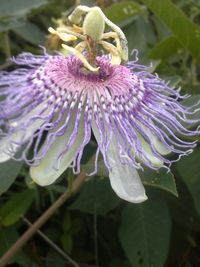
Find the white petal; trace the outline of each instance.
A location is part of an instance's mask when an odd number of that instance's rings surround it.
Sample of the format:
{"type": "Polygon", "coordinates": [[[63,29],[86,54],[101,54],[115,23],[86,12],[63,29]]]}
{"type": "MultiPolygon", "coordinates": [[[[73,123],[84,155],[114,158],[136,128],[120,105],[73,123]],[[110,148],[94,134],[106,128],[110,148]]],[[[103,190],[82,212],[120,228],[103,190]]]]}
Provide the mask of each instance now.
{"type": "MultiPolygon", "coordinates": [[[[145,140],[142,136],[142,135],[138,133],[138,138],[140,139],[142,146],[144,152],[146,156],[151,162],[154,166],[158,167],[162,167],[163,165],[163,161],[155,156],[155,155],[152,151],[151,147],[150,146],[145,140]]],[[[149,138],[154,146],[156,151],[162,155],[166,155],[170,153],[169,149],[166,148],[166,147],[148,128],[141,125],[145,132],[149,137],[149,138]]]]}
{"type": "MultiPolygon", "coordinates": [[[[0,151],[0,163],[6,162],[6,161],[10,160],[10,156],[5,153],[0,151]]],[[[1,147],[1,142],[0,145],[1,147]]]]}
{"type": "MultiPolygon", "coordinates": [[[[34,181],[38,184],[42,186],[46,186],[52,184],[69,166],[75,158],[77,153],[77,151],[83,141],[84,135],[84,125],[83,116],[82,116],[80,125],[79,126],[78,135],[75,142],[74,143],[70,148],[63,156],[60,162],[58,171],[55,167],[58,155],[62,152],[65,145],[69,139],[74,128],[74,119],[75,115],[70,119],[68,127],[66,133],[62,136],[57,136],[56,139],[52,145],[43,159],[41,160],[39,165],[34,167],[34,166],[30,168],[30,175],[34,181]]],[[[42,151],[44,144],[41,148],[39,152],[42,151]]]]}
{"type": "Polygon", "coordinates": [[[0,141],[0,161],[1,163],[6,161],[9,160],[10,160],[11,156],[14,156],[17,151],[20,147],[19,145],[12,143],[11,145],[11,142],[20,142],[23,134],[21,130],[20,132],[15,133],[8,137],[6,137],[1,140],[0,141]],[[6,152],[8,153],[5,153],[6,152]]]}
{"type": "MultiPolygon", "coordinates": [[[[24,130],[19,130],[8,136],[0,140],[0,162],[4,162],[8,160],[13,156],[17,153],[16,152],[20,149],[20,144],[15,144],[18,143],[26,143],[34,132],[39,128],[44,121],[45,120],[39,119],[37,119],[24,130]]],[[[12,126],[15,127],[29,120],[36,115],[37,115],[43,110],[45,103],[42,103],[39,105],[21,119],[16,121],[13,120],[11,123],[12,126]]],[[[42,114],[41,116],[45,116],[49,113],[49,109],[46,109],[42,114]]]]}
{"type": "Polygon", "coordinates": [[[167,148],[166,147],[160,140],[159,142],[159,139],[153,134],[149,131],[148,135],[149,135],[152,141],[152,142],[154,145],[157,151],[162,155],[166,155],[170,153],[171,151],[167,148]]]}
{"type": "MultiPolygon", "coordinates": [[[[115,137],[113,135],[113,139],[109,146],[108,155],[108,160],[111,167],[109,171],[109,176],[111,185],[116,194],[121,198],[127,201],[134,203],[139,203],[145,201],[147,198],[144,187],[136,170],[131,164],[122,164],[118,158],[118,154],[115,137]]],[[[93,120],[92,124],[92,128],[96,139],[99,144],[100,138],[99,133],[95,123],[93,120]]]]}
{"type": "Polygon", "coordinates": [[[143,152],[147,158],[154,166],[158,167],[162,167],[163,165],[163,161],[157,158],[153,153],[149,145],[144,139],[143,137],[138,134],[138,139],[139,137],[143,150],[143,152]]]}
{"type": "Polygon", "coordinates": [[[109,153],[108,158],[109,156],[109,162],[111,166],[111,170],[109,172],[109,176],[112,188],[120,198],[133,203],[139,203],[145,201],[147,198],[144,187],[141,181],[137,171],[134,167],[128,164],[122,164],[119,160],[117,156],[117,151],[113,142],[111,145],[110,143],[109,153]]]}

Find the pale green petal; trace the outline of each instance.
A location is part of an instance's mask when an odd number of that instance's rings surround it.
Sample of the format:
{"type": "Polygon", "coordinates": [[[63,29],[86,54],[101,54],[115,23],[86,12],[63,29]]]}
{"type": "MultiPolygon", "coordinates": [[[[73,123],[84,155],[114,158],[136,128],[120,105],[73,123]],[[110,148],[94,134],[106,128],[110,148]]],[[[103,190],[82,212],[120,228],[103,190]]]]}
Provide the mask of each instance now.
{"type": "MultiPolygon", "coordinates": [[[[10,156],[5,153],[1,151],[0,152],[0,163],[6,162],[6,161],[10,160],[10,156]]],[[[2,146],[2,144],[0,141],[0,146],[2,146]]]]}
{"type": "MultiPolygon", "coordinates": [[[[78,135],[75,142],[74,143],[70,148],[63,156],[61,160],[59,165],[59,169],[55,169],[56,164],[58,155],[63,151],[64,147],[69,139],[74,128],[74,118],[76,114],[75,113],[77,112],[74,112],[74,116],[70,120],[66,131],[64,135],[62,136],[57,136],[56,139],[50,148],[45,156],[40,162],[41,163],[37,166],[33,167],[30,168],[30,175],[33,180],[38,184],[42,186],[46,186],[52,184],[69,166],[75,158],[80,145],[83,141],[84,135],[84,125],[83,116],[81,117],[81,121],[79,126],[78,135]]],[[[39,152],[42,151],[44,144],[41,148],[39,152]]]]}
{"type": "MultiPolygon", "coordinates": [[[[19,130],[16,132],[0,140],[0,162],[4,162],[8,160],[13,156],[14,156],[19,149],[20,149],[20,145],[14,143],[21,143],[23,140],[23,143],[27,142],[34,132],[40,127],[43,122],[43,120],[41,119],[37,119],[24,130],[19,130]],[[8,153],[10,154],[8,156],[7,152],[8,153]]],[[[26,115],[23,118],[16,121],[12,121],[11,124],[14,128],[26,121],[30,120],[33,116],[37,115],[41,112],[44,107],[45,103],[41,103],[41,104],[26,115]]],[[[46,109],[42,114],[42,116],[44,116],[48,114],[50,109],[46,109]]]]}
{"type": "MultiPolygon", "coordinates": [[[[122,164],[119,159],[118,156],[119,151],[116,144],[117,142],[114,135],[113,134],[113,139],[109,146],[108,155],[108,160],[111,167],[109,171],[109,176],[111,185],[116,194],[121,198],[127,201],[134,203],[139,203],[145,201],[147,198],[144,187],[141,181],[137,171],[134,167],[135,166],[131,166],[131,162],[128,164],[122,164]]],[[[93,131],[96,139],[99,144],[100,141],[100,136],[98,130],[94,121],[93,120],[92,127],[93,131]]]]}
{"type": "Polygon", "coordinates": [[[128,164],[122,164],[119,160],[117,156],[118,152],[114,142],[110,144],[108,158],[109,156],[109,162],[111,166],[111,170],[109,172],[109,176],[112,188],[119,197],[127,201],[134,203],[139,203],[145,201],[147,198],[144,187],[141,181],[137,171],[134,167],[128,164]]]}
{"type": "MultiPolygon", "coordinates": [[[[155,167],[162,167],[164,163],[163,162],[162,160],[158,159],[152,151],[150,146],[145,140],[142,136],[142,135],[138,133],[138,138],[140,139],[143,150],[146,156],[155,167]]],[[[170,153],[170,150],[166,148],[166,146],[162,143],[159,140],[150,130],[142,125],[141,126],[145,132],[148,136],[154,146],[156,151],[162,155],[166,155],[170,153]]]]}
{"type": "Polygon", "coordinates": [[[159,139],[154,135],[150,132],[148,134],[150,137],[154,146],[155,146],[155,149],[162,155],[166,155],[170,153],[172,152],[167,148],[166,147],[160,140],[159,142],[159,139]]]}
{"type": "Polygon", "coordinates": [[[149,145],[144,139],[143,137],[138,134],[138,139],[139,137],[142,146],[143,152],[147,158],[154,166],[158,167],[162,167],[163,165],[163,161],[162,161],[155,156],[152,151],[149,145]]]}
{"type": "Polygon", "coordinates": [[[23,135],[22,131],[19,132],[15,133],[8,137],[6,137],[1,140],[0,141],[0,162],[4,162],[8,160],[10,160],[11,156],[14,156],[17,151],[20,147],[19,145],[15,144],[10,145],[11,141],[16,142],[20,142],[23,135]],[[7,152],[8,153],[10,154],[8,156],[7,152]],[[7,153],[5,153],[6,151],[7,153]]]}
{"type": "Polygon", "coordinates": [[[142,124],[141,126],[149,137],[151,141],[155,147],[156,150],[162,155],[166,155],[170,153],[171,151],[160,141],[156,135],[151,132],[151,130],[146,127],[145,128],[142,124]]]}

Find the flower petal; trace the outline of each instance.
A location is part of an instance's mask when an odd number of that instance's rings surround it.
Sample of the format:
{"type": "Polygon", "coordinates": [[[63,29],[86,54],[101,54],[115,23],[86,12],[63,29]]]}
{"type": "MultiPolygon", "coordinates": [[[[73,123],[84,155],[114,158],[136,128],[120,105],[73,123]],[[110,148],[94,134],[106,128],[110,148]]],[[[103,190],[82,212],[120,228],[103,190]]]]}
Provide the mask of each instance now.
{"type": "Polygon", "coordinates": [[[113,142],[112,144],[111,142],[109,150],[108,155],[109,162],[111,166],[111,170],[109,170],[109,176],[111,185],[116,194],[121,198],[127,201],[134,203],[139,203],[145,201],[147,198],[144,187],[141,181],[137,171],[134,167],[128,164],[122,164],[119,160],[117,156],[117,150],[113,142]]]}
{"type": "Polygon", "coordinates": [[[148,135],[151,140],[153,145],[154,145],[156,150],[162,155],[166,155],[170,153],[171,152],[168,148],[167,150],[167,147],[164,145],[165,144],[160,141],[159,140],[148,128],[143,126],[145,129],[145,131],[148,135]]]}
{"type": "Polygon", "coordinates": [[[49,108],[45,109],[44,110],[45,103],[41,103],[39,106],[32,110],[22,118],[17,120],[14,120],[9,124],[14,127],[20,127],[17,130],[1,140],[0,141],[0,162],[4,162],[10,159],[15,155],[22,145],[28,141],[33,134],[41,125],[44,121],[43,119],[39,118],[36,119],[31,123],[27,126],[24,126],[23,123],[29,121],[42,112],[42,116],[46,116],[49,112],[49,108]]]}
{"type": "Polygon", "coordinates": [[[155,155],[152,149],[153,146],[154,148],[158,154],[165,155],[169,154],[170,152],[163,143],[161,143],[157,137],[146,127],[142,125],[139,127],[143,128],[145,133],[148,137],[150,141],[149,144],[140,133],[137,134],[142,146],[143,150],[143,152],[149,161],[156,167],[161,167],[165,164],[164,163],[161,158],[160,159],[158,155],[155,155]]]}
{"type": "MultiPolygon", "coordinates": [[[[119,158],[120,157],[115,136],[114,137],[114,133],[107,152],[108,162],[111,168],[108,168],[109,172],[109,176],[111,185],[116,194],[121,198],[127,201],[134,203],[139,203],[145,201],[147,198],[144,187],[136,170],[131,162],[127,162],[126,164],[122,164],[119,158]]],[[[95,122],[93,120],[92,125],[93,132],[98,143],[100,148],[101,152],[105,155],[102,150],[104,149],[101,145],[99,130],[98,129],[95,122]]]]}
{"type": "MultiPolygon", "coordinates": [[[[75,141],[64,154],[61,158],[59,162],[59,166],[55,167],[57,161],[58,163],[58,157],[63,151],[66,145],[69,140],[72,133],[73,133],[75,121],[75,115],[69,120],[67,129],[63,136],[57,136],[53,143],[47,152],[44,158],[42,158],[38,166],[32,166],[30,169],[30,175],[34,181],[38,184],[42,186],[46,186],[52,184],[69,166],[75,158],[78,152],[80,146],[83,141],[84,135],[84,123],[83,116],[81,117],[78,131],[77,136],[75,141]]],[[[40,149],[39,155],[43,148],[46,144],[45,142],[40,149]]]]}
{"type": "Polygon", "coordinates": [[[158,167],[162,167],[164,163],[164,162],[154,155],[149,144],[146,142],[142,136],[138,135],[138,137],[141,143],[143,150],[143,152],[147,158],[153,165],[154,166],[158,167]]]}
{"type": "Polygon", "coordinates": [[[8,137],[6,137],[1,140],[0,141],[0,161],[1,163],[6,161],[10,160],[12,156],[14,156],[17,151],[20,147],[20,145],[14,143],[20,142],[21,139],[23,134],[22,132],[18,132],[13,134],[8,137]]]}

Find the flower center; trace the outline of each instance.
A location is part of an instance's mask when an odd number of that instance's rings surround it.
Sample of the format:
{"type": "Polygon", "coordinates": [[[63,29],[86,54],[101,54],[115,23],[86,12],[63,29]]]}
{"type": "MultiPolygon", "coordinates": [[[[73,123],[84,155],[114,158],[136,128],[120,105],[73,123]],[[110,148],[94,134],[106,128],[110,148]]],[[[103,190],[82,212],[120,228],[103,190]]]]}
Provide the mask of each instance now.
{"type": "Polygon", "coordinates": [[[96,62],[95,62],[97,67],[99,67],[99,71],[97,72],[92,72],[85,68],[83,64],[80,60],[75,57],[71,57],[71,60],[69,60],[68,65],[68,71],[77,79],[85,80],[95,82],[93,81],[99,82],[103,82],[108,79],[112,77],[114,70],[114,66],[110,64],[110,62],[103,57],[97,57],[96,62]]]}

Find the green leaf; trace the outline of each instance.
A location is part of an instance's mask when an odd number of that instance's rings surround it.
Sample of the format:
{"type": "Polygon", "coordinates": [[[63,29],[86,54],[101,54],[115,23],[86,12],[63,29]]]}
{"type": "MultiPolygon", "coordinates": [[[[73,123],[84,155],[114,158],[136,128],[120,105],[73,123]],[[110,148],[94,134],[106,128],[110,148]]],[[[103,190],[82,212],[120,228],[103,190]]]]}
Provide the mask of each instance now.
{"type": "Polygon", "coordinates": [[[183,266],[186,267],[192,267],[192,265],[188,262],[183,266]]]}
{"type": "Polygon", "coordinates": [[[184,47],[191,52],[192,55],[200,60],[200,26],[199,26],[195,24],[187,18],[187,17],[178,7],[169,0],[142,0],[142,2],[148,6],[153,13],[167,26],[182,45],[184,47]]]}
{"type": "Polygon", "coordinates": [[[18,27],[26,23],[26,16],[30,11],[31,13],[32,9],[38,8],[48,3],[48,0],[33,0],[35,1],[29,0],[8,0],[10,1],[4,0],[0,0],[0,31],[4,31],[18,27]]]}
{"type": "Polygon", "coordinates": [[[66,260],[63,256],[59,256],[61,255],[56,251],[50,248],[47,250],[47,254],[45,258],[45,265],[43,266],[53,267],[57,266],[62,267],[66,267],[66,260]],[[49,260],[49,259],[53,259],[54,260],[49,260]]]}
{"type": "Polygon", "coordinates": [[[1,206],[0,211],[0,223],[5,226],[7,226],[16,223],[20,218],[23,214],[25,214],[32,203],[35,195],[34,190],[29,190],[29,189],[22,192],[13,194],[7,202],[1,206]]]}
{"type": "MultiPolygon", "coordinates": [[[[100,155],[100,159],[98,161],[98,176],[104,177],[108,177],[109,173],[108,170],[105,165],[103,158],[102,159],[100,155]]],[[[87,163],[83,164],[82,165],[82,169],[84,169],[87,173],[91,173],[94,169],[94,160],[91,158],[87,163]]]]}
{"type": "MultiPolygon", "coordinates": [[[[181,102],[184,106],[189,107],[190,107],[190,112],[193,112],[193,114],[189,115],[187,115],[187,118],[193,120],[193,122],[191,123],[182,122],[182,123],[187,129],[192,128],[196,129],[198,125],[199,127],[200,121],[200,95],[193,95],[195,96],[190,96],[190,97],[185,99],[181,102]]],[[[196,141],[198,136],[199,139],[199,135],[197,135],[197,137],[193,137],[194,141],[195,139],[196,141]]]]}
{"type": "Polygon", "coordinates": [[[175,54],[177,54],[180,49],[182,49],[182,45],[180,43],[177,39],[176,37],[172,36],[169,37],[163,40],[159,43],[155,45],[153,49],[149,52],[149,57],[155,59],[165,59],[175,54]]]}
{"type": "Polygon", "coordinates": [[[9,21],[1,21],[0,19],[0,32],[9,31],[7,30],[14,29],[16,27],[22,26],[22,25],[26,23],[26,20],[23,18],[10,18],[9,21]]]}
{"type": "Polygon", "coordinates": [[[131,263],[135,267],[163,267],[168,253],[170,239],[171,223],[170,217],[167,205],[159,199],[152,199],[140,204],[135,204],[137,205],[130,204],[126,206],[123,212],[122,217],[122,221],[121,226],[119,232],[120,240],[123,248],[127,256],[131,263]]]}
{"type": "Polygon", "coordinates": [[[63,231],[66,232],[70,232],[70,231],[72,227],[72,220],[69,212],[67,211],[65,215],[64,216],[62,227],[63,231]]]}
{"type": "Polygon", "coordinates": [[[117,259],[116,258],[112,258],[114,259],[111,259],[111,264],[110,262],[109,267],[123,267],[121,266],[126,267],[131,267],[130,263],[126,261],[117,259]]]}
{"type": "Polygon", "coordinates": [[[169,195],[165,196],[165,200],[166,198],[170,209],[170,213],[173,219],[173,221],[179,228],[188,230],[193,232],[194,231],[200,231],[200,218],[195,208],[194,203],[192,196],[183,180],[177,177],[177,181],[176,182],[179,194],[178,198],[176,198],[171,195],[169,195]]]}
{"type": "Polygon", "coordinates": [[[140,176],[144,185],[155,187],[169,192],[177,197],[178,197],[178,194],[176,186],[174,177],[172,173],[167,173],[167,171],[162,169],[157,172],[153,171],[152,171],[148,169],[143,172],[140,172],[140,176]]]}
{"type": "Polygon", "coordinates": [[[70,207],[70,209],[81,210],[79,211],[91,213],[93,214],[96,213],[100,215],[104,215],[109,211],[113,209],[119,204],[120,200],[115,194],[111,188],[108,178],[100,179],[102,178],[95,177],[87,182],[81,190],[80,194],[73,204],[70,207]]]}
{"type": "Polygon", "coordinates": [[[178,75],[168,76],[164,75],[166,76],[163,77],[165,81],[169,83],[169,86],[174,87],[178,87],[180,83],[182,80],[183,79],[179,76],[178,75]]]}
{"type": "MultiPolygon", "coordinates": [[[[194,105],[198,103],[200,103],[200,94],[196,95],[194,95],[189,97],[189,98],[184,99],[182,102],[183,104],[189,107],[190,106],[194,105]]],[[[200,118],[200,113],[198,113],[194,115],[197,115],[197,118],[200,118]]],[[[199,108],[199,105],[197,105],[196,108],[199,108]]]]}
{"type": "Polygon", "coordinates": [[[9,161],[0,164],[0,170],[1,168],[0,175],[0,195],[8,190],[8,189],[12,184],[15,180],[18,174],[19,173],[23,163],[21,162],[17,162],[13,160],[9,160],[9,161]]]}
{"type": "Polygon", "coordinates": [[[80,0],[80,4],[83,5],[90,6],[94,4],[93,0],[80,0]]]}
{"type": "MultiPolygon", "coordinates": [[[[19,236],[15,228],[13,227],[5,228],[5,229],[1,227],[0,230],[0,241],[1,239],[0,246],[0,256],[2,256],[10,247],[18,238],[19,236]]],[[[12,262],[16,260],[14,259],[12,259],[12,262]]]]}
{"type": "Polygon", "coordinates": [[[26,24],[19,27],[14,28],[13,31],[18,35],[27,41],[33,44],[40,45],[38,44],[43,44],[45,41],[45,33],[41,31],[39,27],[34,24],[27,22],[26,24]]]}
{"type": "Polygon", "coordinates": [[[196,148],[193,153],[190,155],[181,159],[176,165],[179,173],[181,177],[184,181],[193,198],[196,210],[200,216],[200,169],[200,168],[200,148],[196,148]]]}
{"type": "MultiPolygon", "coordinates": [[[[131,55],[131,53],[133,49],[138,49],[140,53],[139,54],[140,60],[141,62],[141,58],[147,55],[149,48],[149,44],[153,45],[156,41],[155,33],[149,22],[146,20],[144,16],[140,16],[138,19],[131,24],[125,27],[123,30],[127,38],[128,42],[129,51],[131,55]]],[[[147,60],[143,60],[146,62],[147,64],[147,60]]]]}
{"type": "Polygon", "coordinates": [[[48,1],[46,0],[33,0],[35,1],[29,0],[6,0],[0,0],[0,21],[4,19],[9,19],[9,17],[22,17],[28,13],[33,9],[38,8],[48,3],[48,1]]]}
{"type": "MultiPolygon", "coordinates": [[[[193,119],[197,119],[200,120],[200,95],[193,95],[195,96],[190,96],[190,97],[182,101],[183,104],[188,107],[191,107],[195,105],[196,106],[192,109],[194,112],[195,108],[197,110],[198,108],[198,111],[190,117],[193,119]]],[[[195,122],[197,123],[192,124],[192,126],[199,125],[199,122],[195,122]]]]}
{"type": "Polygon", "coordinates": [[[63,250],[69,254],[71,254],[73,246],[73,239],[71,234],[66,232],[64,232],[61,237],[61,242],[63,250]]]}
{"type": "Polygon", "coordinates": [[[138,4],[131,1],[124,1],[122,2],[113,4],[105,9],[104,12],[107,17],[113,22],[116,24],[119,24],[121,27],[129,24],[139,15],[141,15],[144,11],[144,9],[138,4]]]}
{"type": "MultiPolygon", "coordinates": [[[[15,227],[11,226],[12,227],[6,228],[1,227],[0,230],[0,256],[1,256],[16,242],[19,237],[19,235],[15,227]]],[[[9,263],[12,263],[17,262],[21,267],[25,266],[24,267],[28,266],[29,262],[28,258],[24,252],[22,251],[20,251],[13,257],[9,260],[9,263]]]]}

